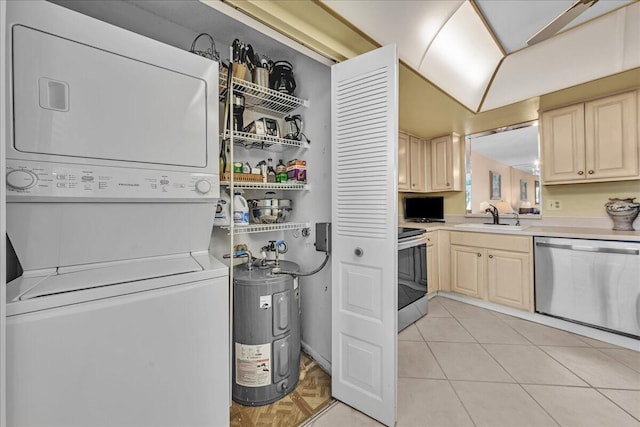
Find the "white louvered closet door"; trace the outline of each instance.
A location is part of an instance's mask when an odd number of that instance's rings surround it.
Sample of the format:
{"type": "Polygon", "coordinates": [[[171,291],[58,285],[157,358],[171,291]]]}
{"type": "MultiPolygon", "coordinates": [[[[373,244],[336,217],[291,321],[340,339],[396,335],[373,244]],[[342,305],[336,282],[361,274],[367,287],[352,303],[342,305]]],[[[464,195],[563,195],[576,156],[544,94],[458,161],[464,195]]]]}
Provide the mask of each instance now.
{"type": "Polygon", "coordinates": [[[390,45],[333,66],[332,71],[332,170],[333,178],[332,213],[332,396],[392,427],[396,419],[397,366],[397,165],[398,111],[398,63],[395,45],[390,45]]]}

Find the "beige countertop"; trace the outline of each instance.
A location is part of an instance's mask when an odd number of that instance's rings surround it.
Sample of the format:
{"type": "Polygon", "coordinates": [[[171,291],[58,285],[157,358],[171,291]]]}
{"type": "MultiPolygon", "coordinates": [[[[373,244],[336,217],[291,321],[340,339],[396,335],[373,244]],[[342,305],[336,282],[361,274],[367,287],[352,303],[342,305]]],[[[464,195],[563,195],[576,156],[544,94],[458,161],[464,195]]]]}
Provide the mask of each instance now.
{"type": "Polygon", "coordinates": [[[453,222],[439,223],[422,223],[399,221],[399,226],[419,228],[423,228],[429,231],[443,230],[465,232],[474,232],[498,234],[506,234],[536,236],[609,240],[640,242],[640,231],[616,231],[608,229],[598,228],[575,227],[559,226],[526,226],[523,230],[503,229],[487,229],[468,227],[456,227],[457,223],[453,222]]]}

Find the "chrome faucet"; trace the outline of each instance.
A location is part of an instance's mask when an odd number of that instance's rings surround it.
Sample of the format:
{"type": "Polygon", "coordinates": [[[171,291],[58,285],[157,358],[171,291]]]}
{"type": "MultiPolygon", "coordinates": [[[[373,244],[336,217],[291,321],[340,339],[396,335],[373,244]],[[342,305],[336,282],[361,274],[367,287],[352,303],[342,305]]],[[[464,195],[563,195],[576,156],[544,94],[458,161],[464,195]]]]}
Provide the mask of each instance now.
{"type": "Polygon", "coordinates": [[[499,213],[497,207],[491,204],[490,203],[490,207],[485,210],[485,213],[491,213],[493,218],[493,224],[499,224],[499,213]]]}
{"type": "Polygon", "coordinates": [[[267,259],[266,252],[275,252],[275,258],[274,262],[276,267],[279,267],[279,255],[287,252],[288,248],[284,240],[277,241],[269,241],[268,245],[262,247],[261,251],[264,255],[264,262],[266,263],[267,259]]]}

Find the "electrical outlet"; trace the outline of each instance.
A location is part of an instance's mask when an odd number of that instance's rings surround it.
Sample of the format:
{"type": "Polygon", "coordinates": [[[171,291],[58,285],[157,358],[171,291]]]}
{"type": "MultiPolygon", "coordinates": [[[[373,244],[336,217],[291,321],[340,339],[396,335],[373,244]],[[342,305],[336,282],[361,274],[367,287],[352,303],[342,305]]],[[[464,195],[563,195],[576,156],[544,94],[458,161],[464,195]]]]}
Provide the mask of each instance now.
{"type": "Polygon", "coordinates": [[[547,210],[562,210],[562,204],[560,200],[549,200],[546,202],[546,206],[547,210]]]}

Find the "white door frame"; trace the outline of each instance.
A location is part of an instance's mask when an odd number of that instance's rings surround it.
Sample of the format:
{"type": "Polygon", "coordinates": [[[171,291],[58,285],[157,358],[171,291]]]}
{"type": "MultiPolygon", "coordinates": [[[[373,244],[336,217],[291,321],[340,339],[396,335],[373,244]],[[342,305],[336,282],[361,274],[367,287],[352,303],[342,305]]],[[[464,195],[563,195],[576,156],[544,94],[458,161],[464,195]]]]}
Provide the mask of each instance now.
{"type": "Polygon", "coordinates": [[[0,16],[3,18],[0,22],[0,93],[4,94],[0,101],[3,107],[0,116],[0,129],[4,131],[0,133],[0,427],[6,426],[6,316],[6,207],[5,174],[5,158],[6,154],[5,150],[8,130],[6,112],[8,107],[6,64],[6,30],[7,5],[5,0],[0,0],[0,16]]]}

